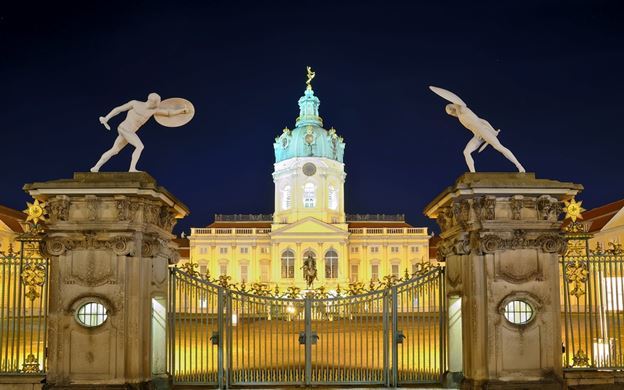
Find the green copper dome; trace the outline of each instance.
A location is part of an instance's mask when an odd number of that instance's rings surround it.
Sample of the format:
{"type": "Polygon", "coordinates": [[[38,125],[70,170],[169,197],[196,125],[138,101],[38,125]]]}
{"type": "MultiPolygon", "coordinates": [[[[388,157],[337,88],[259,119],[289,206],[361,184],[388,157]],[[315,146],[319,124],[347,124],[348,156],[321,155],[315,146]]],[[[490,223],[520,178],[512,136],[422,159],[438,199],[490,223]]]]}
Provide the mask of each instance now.
{"type": "Polygon", "coordinates": [[[329,130],[324,129],[322,120],[319,114],[319,109],[320,101],[314,94],[314,92],[308,82],[308,86],[304,94],[299,100],[300,114],[296,121],[294,129],[285,128],[280,136],[275,139],[274,147],[276,162],[278,162],[297,157],[323,157],[343,162],[345,144],[342,137],[338,136],[333,128],[329,130]]]}

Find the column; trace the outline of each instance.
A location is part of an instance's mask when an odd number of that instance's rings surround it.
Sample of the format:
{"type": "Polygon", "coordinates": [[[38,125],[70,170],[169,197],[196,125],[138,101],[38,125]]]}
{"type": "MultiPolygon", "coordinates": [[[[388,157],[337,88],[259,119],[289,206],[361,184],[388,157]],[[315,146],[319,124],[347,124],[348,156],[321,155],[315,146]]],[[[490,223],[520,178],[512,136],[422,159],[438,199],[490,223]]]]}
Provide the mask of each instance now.
{"type": "MultiPolygon", "coordinates": [[[[535,178],[534,173],[466,173],[428,205],[425,212],[428,217],[436,219],[442,230],[438,253],[446,262],[447,293],[453,305],[461,301],[461,328],[450,328],[450,343],[458,344],[454,332],[462,332],[462,362],[464,377],[461,388],[533,388],[538,389],[561,388],[562,378],[561,357],[561,312],[559,290],[559,257],[566,245],[560,232],[561,201],[569,199],[582,189],[581,185],[535,178]]],[[[454,368],[459,367],[452,351],[448,351],[454,368]]]]}
{"type": "Polygon", "coordinates": [[[165,341],[162,321],[157,321],[167,304],[168,265],[178,262],[178,254],[171,231],[177,219],[188,215],[188,209],[149,175],[145,173],[75,173],[73,179],[56,180],[25,185],[24,189],[36,199],[47,202],[50,218],[44,243],[46,252],[50,257],[50,278],[49,331],[47,388],[98,387],[117,386],[127,388],[150,387],[153,375],[165,374],[165,341]]]}

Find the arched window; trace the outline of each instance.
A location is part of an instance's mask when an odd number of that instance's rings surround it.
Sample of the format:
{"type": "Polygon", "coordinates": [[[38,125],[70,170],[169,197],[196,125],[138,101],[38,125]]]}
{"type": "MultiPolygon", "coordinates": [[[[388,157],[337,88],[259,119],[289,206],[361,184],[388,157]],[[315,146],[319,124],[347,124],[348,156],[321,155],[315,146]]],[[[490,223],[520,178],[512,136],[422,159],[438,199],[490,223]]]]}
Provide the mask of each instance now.
{"type": "Polygon", "coordinates": [[[289,249],[282,253],[281,260],[281,277],[284,278],[290,279],[294,278],[294,252],[289,249]]]}
{"type": "Polygon", "coordinates": [[[338,277],[338,253],[333,249],[331,249],[325,253],[325,279],[334,279],[338,277]]]}
{"type": "Polygon", "coordinates": [[[337,190],[334,186],[329,186],[328,191],[328,205],[329,209],[333,210],[337,210],[338,206],[338,197],[337,190]]]}
{"type": "Polygon", "coordinates": [[[304,207],[307,208],[314,208],[316,204],[316,189],[314,184],[312,183],[306,183],[304,187],[304,207]]]}
{"type": "Polygon", "coordinates": [[[285,186],[282,191],[282,195],[281,202],[283,211],[284,210],[290,209],[292,196],[291,195],[291,187],[289,186],[285,186]]]}

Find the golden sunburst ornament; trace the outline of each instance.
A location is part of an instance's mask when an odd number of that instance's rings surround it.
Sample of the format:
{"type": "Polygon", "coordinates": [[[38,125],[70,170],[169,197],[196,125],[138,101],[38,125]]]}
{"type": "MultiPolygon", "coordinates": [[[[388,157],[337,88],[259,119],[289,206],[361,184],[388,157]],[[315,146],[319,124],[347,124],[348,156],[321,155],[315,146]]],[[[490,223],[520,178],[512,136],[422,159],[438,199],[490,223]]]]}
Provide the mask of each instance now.
{"type": "Polygon", "coordinates": [[[581,212],[587,211],[581,207],[583,201],[576,202],[574,198],[569,201],[564,201],[564,211],[566,214],[565,219],[570,218],[574,223],[578,219],[583,219],[581,212]]]}
{"type": "Polygon", "coordinates": [[[45,222],[46,220],[45,214],[47,214],[45,210],[46,204],[45,202],[40,202],[36,199],[33,203],[27,202],[27,207],[24,211],[27,215],[26,222],[32,221],[36,225],[40,221],[45,222]]]}

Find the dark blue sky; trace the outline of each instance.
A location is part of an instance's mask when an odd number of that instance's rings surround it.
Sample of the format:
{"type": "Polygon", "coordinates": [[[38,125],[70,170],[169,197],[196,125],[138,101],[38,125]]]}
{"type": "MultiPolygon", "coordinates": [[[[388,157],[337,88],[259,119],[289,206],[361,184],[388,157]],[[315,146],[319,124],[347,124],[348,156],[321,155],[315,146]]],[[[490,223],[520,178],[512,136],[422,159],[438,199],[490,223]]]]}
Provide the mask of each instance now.
{"type": "MultiPolygon", "coordinates": [[[[27,197],[20,188],[27,182],[71,177],[73,171],[87,171],[114,140],[115,132],[106,132],[97,118],[130,99],[144,99],[152,90],[165,97],[180,96],[192,100],[198,112],[190,125],[167,129],[151,121],[138,132],[146,147],[139,165],[190,207],[192,213],[177,229],[208,224],[214,213],[269,213],[273,212],[272,142],[284,126],[292,127],[298,112],[297,101],[305,89],[305,65],[311,65],[317,73],[314,85],[326,127],[334,126],[346,141],[346,208],[349,213],[405,213],[412,224],[433,226],[422,214],[423,206],[467,169],[461,153],[471,134],[443,112],[445,103],[426,88],[431,84],[455,91],[475,112],[502,130],[500,137],[527,169],[540,177],[582,183],[586,188],[581,197],[589,208],[624,197],[622,102],[624,87],[624,6],[618,1],[429,2],[317,2],[313,1],[257,2],[212,1],[196,2],[90,2],[37,4],[30,2],[0,8],[0,107],[2,139],[1,203],[21,210],[27,197]]],[[[475,158],[479,171],[514,171],[514,167],[490,147],[475,158]]],[[[105,165],[103,171],[127,171],[131,151],[130,147],[105,165]]]]}

